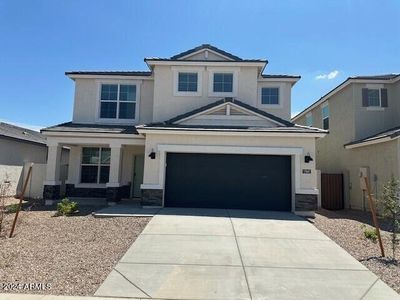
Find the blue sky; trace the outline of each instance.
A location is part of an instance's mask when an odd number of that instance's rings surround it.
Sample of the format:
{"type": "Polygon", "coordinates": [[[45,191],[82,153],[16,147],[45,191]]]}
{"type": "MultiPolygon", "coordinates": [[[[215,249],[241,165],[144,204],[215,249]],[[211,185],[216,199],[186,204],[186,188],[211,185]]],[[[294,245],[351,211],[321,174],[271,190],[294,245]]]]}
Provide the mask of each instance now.
{"type": "Polygon", "coordinates": [[[220,1],[216,0],[188,1],[117,1],[72,1],[0,0],[0,120],[34,126],[47,126],[71,120],[74,88],[72,81],[63,75],[67,70],[148,70],[142,59],[147,56],[168,57],[203,43],[209,43],[244,58],[265,58],[270,61],[264,73],[277,74],[297,74],[303,77],[293,88],[292,99],[292,113],[299,112],[349,76],[400,72],[400,1],[369,1],[365,0],[333,1],[220,1]]]}

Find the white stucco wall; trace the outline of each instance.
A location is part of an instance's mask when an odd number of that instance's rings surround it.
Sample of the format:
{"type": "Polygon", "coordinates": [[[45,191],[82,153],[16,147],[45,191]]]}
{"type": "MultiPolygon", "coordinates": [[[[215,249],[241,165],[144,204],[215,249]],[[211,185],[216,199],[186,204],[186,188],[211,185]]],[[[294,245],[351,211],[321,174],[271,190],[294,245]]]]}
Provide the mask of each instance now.
{"type": "Polygon", "coordinates": [[[304,163],[304,156],[308,153],[315,159],[315,139],[306,137],[258,137],[246,136],[198,135],[162,134],[146,134],[144,185],[164,187],[164,182],[160,182],[160,172],[165,172],[165,168],[160,170],[160,153],[157,152],[156,159],[150,159],[147,154],[153,150],[158,151],[159,145],[179,145],[208,146],[210,150],[209,153],[213,153],[213,146],[251,147],[278,148],[300,148],[304,151],[300,158],[300,169],[311,169],[311,174],[302,174],[300,170],[300,182],[296,189],[317,189],[317,180],[315,166],[315,162],[304,163]]]}
{"type": "MultiPolygon", "coordinates": [[[[154,109],[153,118],[154,122],[161,122],[216,101],[224,97],[223,95],[213,96],[210,92],[211,78],[210,74],[215,70],[223,72],[236,72],[237,76],[237,92],[233,97],[252,106],[273,114],[289,121],[290,117],[291,83],[281,82],[258,81],[258,71],[257,67],[247,66],[236,67],[222,66],[218,67],[197,66],[195,67],[158,65],[154,67],[154,109]],[[201,95],[195,96],[178,96],[174,95],[175,84],[174,79],[174,72],[183,72],[197,70],[201,73],[201,95]],[[280,97],[281,105],[277,106],[267,106],[261,104],[260,88],[264,86],[277,87],[280,89],[280,97]]],[[[233,95],[225,95],[229,98],[233,95]]]]}
{"type": "Polygon", "coordinates": [[[111,77],[105,79],[83,78],[75,79],[75,94],[74,98],[73,121],[75,123],[83,123],[87,124],[102,123],[110,123],[98,118],[100,99],[100,93],[101,83],[130,84],[137,84],[137,100],[139,112],[139,119],[129,123],[132,124],[142,124],[151,122],[153,113],[153,81],[148,79],[140,80],[142,79],[114,79],[111,77]]]}

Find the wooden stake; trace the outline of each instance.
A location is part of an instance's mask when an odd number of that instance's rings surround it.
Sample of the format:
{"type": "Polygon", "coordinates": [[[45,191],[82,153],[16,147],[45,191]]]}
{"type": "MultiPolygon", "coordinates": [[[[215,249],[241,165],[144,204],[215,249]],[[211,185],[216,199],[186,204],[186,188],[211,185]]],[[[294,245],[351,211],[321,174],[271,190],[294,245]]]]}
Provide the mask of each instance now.
{"type": "Polygon", "coordinates": [[[381,252],[382,257],[385,257],[385,255],[382,240],[381,238],[379,226],[376,214],[376,209],[375,204],[372,198],[372,195],[370,189],[369,182],[367,178],[368,177],[364,177],[365,184],[368,196],[369,201],[369,205],[371,210],[372,217],[377,234],[381,252]]]}
{"type": "Polygon", "coordinates": [[[14,232],[18,216],[22,206],[22,202],[24,198],[24,196],[29,180],[31,176],[33,164],[31,164],[28,171],[26,180],[25,181],[22,192],[19,197],[19,202],[17,210],[15,216],[10,233],[9,238],[11,238],[14,232]]]}

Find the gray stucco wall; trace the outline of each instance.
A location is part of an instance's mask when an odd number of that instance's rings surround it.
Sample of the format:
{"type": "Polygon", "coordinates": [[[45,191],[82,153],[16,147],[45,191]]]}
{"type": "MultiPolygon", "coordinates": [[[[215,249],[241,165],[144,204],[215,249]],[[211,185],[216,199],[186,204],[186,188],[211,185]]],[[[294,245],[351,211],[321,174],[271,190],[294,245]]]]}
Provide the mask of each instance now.
{"type": "MultiPolygon", "coordinates": [[[[354,149],[345,149],[344,144],[379,132],[400,125],[399,112],[400,105],[398,99],[400,99],[400,82],[395,84],[382,86],[388,89],[389,107],[382,110],[367,110],[362,104],[361,91],[367,84],[352,84],[328,99],[330,114],[330,132],[325,138],[317,140],[316,145],[317,156],[316,163],[317,168],[323,173],[344,173],[344,184],[345,206],[357,209],[363,209],[365,199],[360,186],[360,167],[369,167],[370,180],[373,191],[379,198],[382,191],[382,187],[389,179],[391,175],[399,176],[399,144],[398,140],[354,149]]],[[[321,105],[312,110],[313,120],[313,126],[322,128],[321,105]]],[[[305,125],[305,115],[295,121],[297,123],[305,125]]]]}
{"type": "Polygon", "coordinates": [[[11,196],[16,195],[22,184],[23,178],[23,168],[25,162],[32,162],[40,164],[46,163],[47,151],[47,146],[37,144],[21,142],[10,138],[0,137],[0,182],[2,183],[9,182],[7,194],[11,196]]]}
{"type": "Polygon", "coordinates": [[[43,145],[21,142],[16,140],[0,137],[0,165],[14,165],[23,166],[25,162],[46,163],[47,151],[47,146],[43,145]]]}

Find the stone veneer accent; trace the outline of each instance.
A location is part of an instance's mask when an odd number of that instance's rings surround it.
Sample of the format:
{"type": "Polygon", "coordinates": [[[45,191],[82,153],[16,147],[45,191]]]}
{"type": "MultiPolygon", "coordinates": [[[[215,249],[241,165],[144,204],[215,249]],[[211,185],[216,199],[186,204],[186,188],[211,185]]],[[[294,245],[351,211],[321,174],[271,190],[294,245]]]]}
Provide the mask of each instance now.
{"type": "Polygon", "coordinates": [[[317,198],[318,196],[314,194],[296,194],[295,197],[295,211],[315,211],[317,208],[317,198]]]}
{"type": "Polygon", "coordinates": [[[110,202],[115,202],[119,201],[123,198],[130,198],[130,184],[124,186],[118,187],[96,188],[85,188],[77,187],[73,184],[66,184],[66,196],[69,197],[92,198],[106,198],[110,202]]]}
{"type": "Polygon", "coordinates": [[[43,199],[46,200],[59,200],[60,198],[60,185],[44,185],[43,194],[43,199]]]}
{"type": "Polygon", "coordinates": [[[141,204],[144,206],[162,206],[163,196],[163,190],[161,189],[142,189],[142,199],[141,204]]]}

